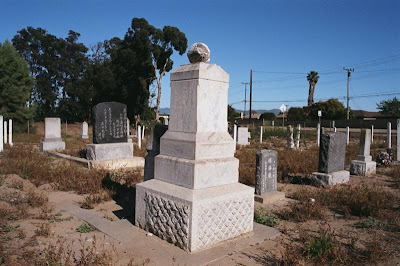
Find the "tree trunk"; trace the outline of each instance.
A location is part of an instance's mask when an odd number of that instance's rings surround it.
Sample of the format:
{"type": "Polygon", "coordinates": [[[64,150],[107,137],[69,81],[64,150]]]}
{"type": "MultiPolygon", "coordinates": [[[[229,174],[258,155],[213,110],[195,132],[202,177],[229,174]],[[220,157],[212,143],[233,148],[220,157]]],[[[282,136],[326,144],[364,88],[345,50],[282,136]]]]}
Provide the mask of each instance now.
{"type": "Polygon", "coordinates": [[[162,84],[162,79],[165,74],[165,69],[167,64],[169,60],[167,59],[165,63],[159,76],[158,78],[157,75],[157,67],[156,60],[154,63],[155,75],[157,82],[158,91],[156,105],[156,121],[159,122],[159,114],[160,104],[162,84]]]}
{"type": "Polygon", "coordinates": [[[308,107],[312,106],[312,105],[314,102],[313,97],[314,91],[314,87],[310,81],[309,85],[309,89],[308,102],[308,107]]]}
{"type": "Polygon", "coordinates": [[[161,80],[162,78],[160,74],[160,79],[157,79],[157,84],[158,90],[156,104],[156,121],[159,121],[159,111],[160,107],[161,91],[161,80]]]}

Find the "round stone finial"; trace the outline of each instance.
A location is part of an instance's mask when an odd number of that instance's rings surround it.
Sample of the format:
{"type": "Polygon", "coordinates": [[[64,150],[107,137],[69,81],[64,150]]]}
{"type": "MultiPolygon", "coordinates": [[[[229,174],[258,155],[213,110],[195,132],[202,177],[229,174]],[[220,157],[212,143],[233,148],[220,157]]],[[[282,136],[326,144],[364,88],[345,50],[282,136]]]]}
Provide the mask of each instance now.
{"type": "Polygon", "coordinates": [[[190,62],[190,63],[194,63],[205,62],[206,63],[210,61],[210,51],[207,45],[203,43],[194,43],[189,49],[187,53],[188,58],[190,62]]]}

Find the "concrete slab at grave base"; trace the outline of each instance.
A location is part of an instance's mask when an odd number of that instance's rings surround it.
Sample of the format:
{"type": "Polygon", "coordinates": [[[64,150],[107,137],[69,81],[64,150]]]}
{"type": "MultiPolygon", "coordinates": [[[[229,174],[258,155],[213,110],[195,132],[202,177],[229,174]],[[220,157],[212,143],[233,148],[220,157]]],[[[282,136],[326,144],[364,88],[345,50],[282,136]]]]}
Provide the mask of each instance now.
{"type": "Polygon", "coordinates": [[[123,142],[121,143],[114,143],[94,144],[90,144],[86,145],[86,157],[88,160],[103,161],[107,160],[124,159],[133,158],[133,142],[123,142]]]}
{"type": "Polygon", "coordinates": [[[112,170],[123,168],[138,168],[136,167],[144,168],[145,162],[144,158],[133,156],[135,157],[124,159],[104,160],[100,161],[96,160],[89,160],[90,168],[97,168],[95,169],[101,168],[105,169],[112,170]]]}
{"type": "Polygon", "coordinates": [[[259,195],[255,194],[254,197],[255,201],[259,202],[263,204],[267,204],[282,200],[285,198],[285,194],[284,192],[276,191],[275,192],[271,192],[261,195],[259,195]]]}
{"type": "Polygon", "coordinates": [[[209,249],[193,253],[189,253],[155,236],[148,236],[147,232],[133,225],[128,221],[124,219],[117,221],[111,221],[95,213],[90,210],[82,209],[77,206],[67,203],[62,203],[55,206],[57,211],[65,211],[85,221],[100,231],[121,243],[120,247],[122,247],[126,250],[134,250],[135,252],[137,261],[148,259],[155,265],[205,265],[209,263],[217,261],[232,254],[240,252],[245,249],[276,237],[280,235],[280,232],[274,228],[254,223],[253,224],[253,232],[246,235],[234,238],[228,241],[225,241],[209,249]]]}
{"type": "Polygon", "coordinates": [[[225,241],[253,231],[254,203],[254,188],[249,187],[239,183],[229,184],[195,190],[186,188],[154,179],[136,185],[136,205],[135,222],[137,226],[155,234],[162,239],[167,240],[179,247],[189,252],[204,250],[225,241]]]}
{"type": "Polygon", "coordinates": [[[61,138],[50,139],[46,139],[46,138],[40,142],[40,152],[56,150],[64,150],[65,148],[65,142],[63,142],[61,138]]]}
{"type": "Polygon", "coordinates": [[[354,160],[351,162],[350,169],[350,173],[351,175],[364,176],[368,176],[376,173],[376,162],[372,161],[365,162],[365,161],[354,160]]]}
{"type": "Polygon", "coordinates": [[[349,171],[341,170],[343,171],[339,171],[333,172],[329,174],[317,172],[312,173],[312,180],[315,185],[325,187],[343,183],[347,183],[349,180],[350,175],[349,171]]]}

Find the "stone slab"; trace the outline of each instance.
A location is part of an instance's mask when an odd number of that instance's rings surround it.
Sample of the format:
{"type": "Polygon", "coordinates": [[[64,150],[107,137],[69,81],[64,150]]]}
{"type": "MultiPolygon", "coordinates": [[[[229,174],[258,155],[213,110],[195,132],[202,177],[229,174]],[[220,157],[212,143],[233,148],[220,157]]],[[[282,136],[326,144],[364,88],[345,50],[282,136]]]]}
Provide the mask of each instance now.
{"type": "Polygon", "coordinates": [[[169,129],[161,138],[160,154],[193,160],[210,159],[216,159],[230,157],[234,157],[235,148],[235,144],[228,132],[202,132],[196,133],[176,132],[169,129]]]}
{"type": "Polygon", "coordinates": [[[210,249],[192,253],[187,252],[154,236],[147,236],[147,232],[133,225],[125,219],[113,222],[90,210],[81,209],[77,206],[67,203],[56,204],[56,211],[65,211],[83,220],[100,231],[123,244],[122,246],[127,250],[135,250],[135,261],[140,261],[149,258],[151,262],[157,265],[167,265],[171,264],[178,265],[205,265],[211,262],[215,262],[232,254],[240,252],[245,249],[276,237],[281,234],[277,229],[255,223],[253,223],[253,233],[226,241],[210,249]]]}
{"type": "Polygon", "coordinates": [[[106,160],[100,161],[90,160],[89,163],[90,168],[112,170],[124,168],[144,168],[145,164],[145,159],[141,157],[139,157],[133,156],[132,158],[118,159],[110,160],[106,160]]]}
{"type": "Polygon", "coordinates": [[[86,157],[88,160],[101,161],[109,160],[124,159],[128,159],[133,157],[133,142],[126,142],[126,138],[124,143],[116,143],[94,144],[90,144],[86,145],[86,157]]]}
{"type": "Polygon", "coordinates": [[[80,137],[83,139],[87,139],[89,138],[88,133],[88,126],[87,122],[83,122],[81,126],[81,130],[80,137]]]}
{"type": "Polygon", "coordinates": [[[45,118],[45,139],[60,139],[61,137],[61,119],[59,118],[45,118]]]}
{"type": "Polygon", "coordinates": [[[319,152],[318,173],[324,173],[329,174],[335,172],[344,170],[345,155],[346,147],[346,137],[345,133],[336,132],[334,133],[321,134],[321,139],[319,152]]]}
{"type": "Polygon", "coordinates": [[[60,153],[53,151],[48,151],[48,155],[49,154],[52,156],[68,160],[74,162],[78,164],[87,167],[85,168],[90,168],[90,161],[86,159],[82,158],[74,157],[66,154],[60,153]]]}
{"type": "Polygon", "coordinates": [[[124,104],[116,102],[104,102],[100,103],[93,107],[92,111],[93,129],[93,144],[116,143],[120,143],[127,142],[127,106],[124,104]]]}
{"type": "Polygon", "coordinates": [[[364,176],[368,176],[376,173],[376,162],[372,161],[365,161],[353,160],[350,165],[350,173],[351,175],[364,176]]]}
{"type": "Polygon", "coordinates": [[[258,195],[262,195],[269,192],[277,192],[277,151],[263,149],[263,150],[257,152],[256,157],[256,172],[255,193],[258,195]]]}
{"type": "Polygon", "coordinates": [[[238,141],[237,139],[237,144],[242,145],[248,145],[250,144],[248,140],[249,136],[248,128],[246,127],[238,127],[238,131],[237,135],[238,141]]]}
{"type": "Polygon", "coordinates": [[[254,200],[263,204],[268,204],[285,199],[285,194],[284,192],[276,191],[275,192],[271,192],[260,195],[255,194],[254,198],[254,200]]]}
{"type": "Polygon", "coordinates": [[[65,142],[60,139],[44,139],[44,140],[40,142],[40,152],[49,151],[60,150],[64,150],[65,148],[65,142]]]}
{"type": "Polygon", "coordinates": [[[136,185],[136,204],[135,221],[136,225],[148,231],[153,233],[162,239],[167,240],[179,247],[189,252],[198,251],[209,248],[224,241],[249,233],[253,232],[254,200],[254,189],[239,183],[224,185],[202,189],[193,190],[153,179],[136,185]]]}
{"type": "Polygon", "coordinates": [[[341,170],[343,171],[339,171],[328,174],[324,173],[316,172],[312,173],[312,181],[316,186],[320,186],[325,187],[343,183],[347,183],[349,181],[350,175],[349,171],[341,170]]]}
{"type": "Polygon", "coordinates": [[[191,160],[168,156],[161,154],[155,157],[155,169],[154,178],[163,181],[180,186],[193,189],[203,188],[222,185],[226,184],[237,183],[239,175],[238,171],[239,163],[238,159],[234,158],[233,156],[229,158],[204,160],[191,160]]]}

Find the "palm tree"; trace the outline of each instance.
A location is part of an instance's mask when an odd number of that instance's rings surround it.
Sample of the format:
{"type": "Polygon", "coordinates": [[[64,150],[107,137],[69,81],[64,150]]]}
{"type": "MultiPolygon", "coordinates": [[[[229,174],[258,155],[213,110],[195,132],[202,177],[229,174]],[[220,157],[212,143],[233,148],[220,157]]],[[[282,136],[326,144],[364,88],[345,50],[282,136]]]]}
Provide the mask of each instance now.
{"type": "Polygon", "coordinates": [[[316,83],[317,83],[319,79],[318,72],[314,71],[309,71],[311,72],[307,75],[307,79],[309,82],[309,88],[308,103],[308,107],[310,107],[313,103],[314,105],[314,94],[316,83]]]}

